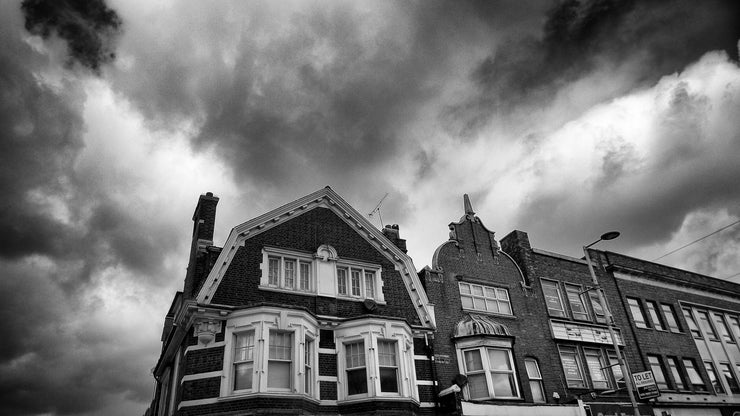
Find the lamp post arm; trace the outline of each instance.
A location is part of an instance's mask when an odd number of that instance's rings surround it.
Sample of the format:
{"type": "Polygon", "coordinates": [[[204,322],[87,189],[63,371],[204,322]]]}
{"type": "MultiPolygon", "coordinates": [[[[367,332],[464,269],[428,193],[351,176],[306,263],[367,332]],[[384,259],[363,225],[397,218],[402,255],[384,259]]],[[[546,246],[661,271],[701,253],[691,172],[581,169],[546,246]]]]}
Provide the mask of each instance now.
{"type": "Polygon", "coordinates": [[[641,416],[634,396],[631,375],[625,361],[622,356],[617,338],[614,329],[613,316],[606,303],[604,294],[599,283],[588,251],[588,247],[602,240],[600,239],[593,243],[583,247],[584,255],[592,278],[592,282],[596,289],[598,294],[599,300],[604,310],[608,328],[612,342],[623,377],[625,381],[625,385],[633,410],[634,416],[641,416]]]}

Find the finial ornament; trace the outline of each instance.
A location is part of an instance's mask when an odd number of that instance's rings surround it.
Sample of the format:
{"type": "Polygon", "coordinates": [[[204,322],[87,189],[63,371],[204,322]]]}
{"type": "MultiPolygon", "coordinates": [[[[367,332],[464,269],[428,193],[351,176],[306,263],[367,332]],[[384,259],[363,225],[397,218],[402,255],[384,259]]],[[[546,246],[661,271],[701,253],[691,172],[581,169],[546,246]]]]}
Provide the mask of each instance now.
{"type": "Polygon", "coordinates": [[[468,194],[464,194],[464,204],[465,214],[468,215],[473,216],[476,214],[475,213],[472,208],[472,205],[469,198],[468,194]]]}

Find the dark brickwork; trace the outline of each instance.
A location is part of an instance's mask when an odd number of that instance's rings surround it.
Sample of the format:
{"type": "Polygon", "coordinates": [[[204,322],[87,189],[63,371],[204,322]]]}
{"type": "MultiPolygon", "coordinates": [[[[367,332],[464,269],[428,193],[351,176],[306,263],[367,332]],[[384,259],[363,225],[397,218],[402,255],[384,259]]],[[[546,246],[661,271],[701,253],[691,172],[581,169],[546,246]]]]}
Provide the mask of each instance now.
{"type": "Polygon", "coordinates": [[[176,415],[180,416],[215,415],[314,415],[321,414],[320,406],[313,400],[301,398],[277,397],[254,397],[250,398],[231,400],[218,403],[196,406],[182,408],[176,415]]]}
{"type": "Polygon", "coordinates": [[[219,347],[189,351],[185,358],[185,375],[217,371],[221,371],[223,368],[224,346],[219,347]]]}
{"type": "Polygon", "coordinates": [[[433,380],[432,368],[432,364],[430,360],[415,360],[416,376],[417,380],[433,380]]]}
{"type": "MultiPolygon", "coordinates": [[[[420,325],[421,323],[401,276],[392,263],[361,237],[347,224],[332,211],[325,208],[315,208],[295,218],[288,220],[272,229],[246,240],[245,245],[239,248],[214,297],[213,302],[219,304],[242,306],[249,306],[265,301],[265,292],[258,289],[261,273],[262,249],[265,245],[309,252],[315,252],[320,245],[328,244],[334,247],[341,258],[353,259],[380,265],[383,269],[382,275],[383,289],[386,305],[379,305],[372,313],[379,316],[405,318],[413,325],[420,325]]],[[[361,302],[331,298],[301,295],[281,292],[271,292],[268,299],[274,303],[302,307],[316,314],[346,317],[364,316],[367,312],[361,302]]]]}
{"type": "Polygon", "coordinates": [[[324,376],[337,376],[337,358],[336,354],[327,354],[319,353],[319,375],[324,376]]]}
{"type": "Polygon", "coordinates": [[[418,389],[419,397],[421,402],[434,402],[436,394],[435,387],[428,385],[418,385],[418,389]]]}
{"type": "Polygon", "coordinates": [[[220,385],[221,377],[212,377],[208,378],[186,381],[182,383],[182,400],[193,400],[218,397],[220,392],[220,385]]]}
{"type": "Polygon", "coordinates": [[[337,385],[335,382],[327,381],[320,381],[320,396],[322,400],[337,400],[337,385]]]}
{"type": "Polygon", "coordinates": [[[423,338],[414,338],[413,341],[413,347],[414,355],[426,355],[427,353],[427,349],[426,340],[423,338]]]}
{"type": "Polygon", "coordinates": [[[320,329],[319,349],[320,348],[334,349],[336,346],[334,336],[334,330],[320,329]]]}

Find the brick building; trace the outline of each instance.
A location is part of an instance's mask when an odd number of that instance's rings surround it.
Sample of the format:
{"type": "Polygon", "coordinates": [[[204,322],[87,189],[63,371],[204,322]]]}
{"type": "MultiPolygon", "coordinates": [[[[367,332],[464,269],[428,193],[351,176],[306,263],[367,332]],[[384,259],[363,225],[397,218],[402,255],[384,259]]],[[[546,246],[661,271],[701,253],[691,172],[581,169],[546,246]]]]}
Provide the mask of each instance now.
{"type": "Polygon", "coordinates": [[[661,394],[657,398],[636,400],[641,415],[704,416],[735,416],[740,410],[740,285],[605,251],[588,249],[606,306],[602,302],[585,260],[532,248],[527,233],[514,230],[498,242],[476,215],[466,195],[462,219],[449,225],[450,236],[435,252],[430,265],[417,272],[395,225],[379,231],[328,187],[234,227],[223,247],[212,246],[217,197],[202,194],[195,211],[191,254],[183,290],[176,295],[165,319],[162,354],[154,370],[157,388],[149,415],[335,414],[358,415],[530,415],[585,416],[634,414],[607,322],[610,310],[619,352],[631,374],[651,370],[661,394]]]}
{"type": "Polygon", "coordinates": [[[320,190],[235,227],[222,247],[213,247],[213,229],[218,198],[209,193],[201,196],[195,211],[191,254],[183,291],[176,295],[165,321],[162,353],[153,373],[157,381],[156,397],[149,411],[151,415],[278,414],[382,414],[405,415],[431,414],[434,410],[434,389],[427,344],[434,330],[434,315],[396,225],[379,231],[328,187],[320,190]]]}

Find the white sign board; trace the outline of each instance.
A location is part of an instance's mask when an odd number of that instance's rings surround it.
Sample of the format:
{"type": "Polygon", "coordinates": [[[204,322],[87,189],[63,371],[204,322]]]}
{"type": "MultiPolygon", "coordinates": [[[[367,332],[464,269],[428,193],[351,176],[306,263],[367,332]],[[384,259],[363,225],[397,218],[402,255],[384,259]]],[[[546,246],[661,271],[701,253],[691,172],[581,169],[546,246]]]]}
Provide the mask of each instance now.
{"type": "Polygon", "coordinates": [[[658,388],[657,384],[654,378],[652,371],[648,371],[640,372],[632,374],[634,384],[640,399],[647,399],[656,397],[660,396],[660,392],[658,388]]]}

